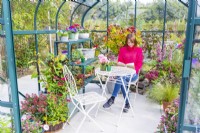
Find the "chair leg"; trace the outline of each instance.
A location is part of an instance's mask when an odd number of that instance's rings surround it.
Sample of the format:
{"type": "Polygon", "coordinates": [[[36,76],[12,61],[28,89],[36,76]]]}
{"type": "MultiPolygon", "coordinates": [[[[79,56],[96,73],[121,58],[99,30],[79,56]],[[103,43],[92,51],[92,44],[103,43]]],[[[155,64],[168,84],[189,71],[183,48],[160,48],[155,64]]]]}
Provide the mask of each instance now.
{"type": "Polygon", "coordinates": [[[91,107],[90,108],[87,112],[86,112],[81,104],[81,108],[76,105],[75,105],[79,110],[79,111],[85,115],[84,118],[78,128],[76,132],[77,133],[78,133],[82,125],[85,120],[85,117],[87,117],[92,121],[93,121],[95,125],[99,127],[101,130],[102,131],[104,131],[102,127],[93,119],[91,119],[93,118],[89,116],[89,112],[97,105],[95,104],[91,107]]]}
{"type": "Polygon", "coordinates": [[[136,90],[134,100],[134,104],[138,93],[138,83],[136,83],[135,88],[136,86],[136,90]]]}
{"type": "Polygon", "coordinates": [[[98,105],[97,111],[96,109],[95,117],[97,117],[98,112],[100,107],[100,102],[98,105]]]}
{"type": "MultiPolygon", "coordinates": [[[[77,107],[75,106],[69,116],[64,125],[63,126],[63,130],[65,128],[66,124],[69,124],[69,120],[73,114],[75,110],[77,107]]],[[[75,104],[78,106],[79,103],[75,104]]],[[[74,103],[73,102],[73,104],[74,104],[74,103]]]]}
{"type": "Polygon", "coordinates": [[[77,133],[79,133],[79,131],[82,126],[84,121],[85,121],[86,117],[86,115],[85,115],[80,124],[76,132],[77,133]]]}

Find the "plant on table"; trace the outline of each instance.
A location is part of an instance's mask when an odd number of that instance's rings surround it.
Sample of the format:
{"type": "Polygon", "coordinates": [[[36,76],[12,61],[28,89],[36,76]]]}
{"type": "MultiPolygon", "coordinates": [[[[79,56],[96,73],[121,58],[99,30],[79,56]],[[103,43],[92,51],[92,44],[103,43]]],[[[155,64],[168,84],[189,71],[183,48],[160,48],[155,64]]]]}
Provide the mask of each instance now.
{"type": "Polygon", "coordinates": [[[100,70],[105,71],[106,69],[107,64],[109,61],[107,58],[107,57],[102,54],[101,54],[98,56],[100,65],[100,70]]]}

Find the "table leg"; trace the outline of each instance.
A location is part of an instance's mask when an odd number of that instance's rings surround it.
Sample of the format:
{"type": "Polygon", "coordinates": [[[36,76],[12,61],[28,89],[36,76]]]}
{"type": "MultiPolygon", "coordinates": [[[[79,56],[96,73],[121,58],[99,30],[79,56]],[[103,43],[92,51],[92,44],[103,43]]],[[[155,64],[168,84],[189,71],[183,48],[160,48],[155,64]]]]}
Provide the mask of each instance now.
{"type": "MultiPolygon", "coordinates": [[[[124,82],[123,77],[120,77],[120,78],[122,82],[122,84],[125,90],[126,95],[125,96],[122,108],[120,114],[119,120],[118,121],[117,125],[118,127],[122,116],[123,109],[125,105],[126,99],[127,99],[130,105],[131,111],[133,116],[134,116],[134,112],[129,98],[128,95],[129,90],[130,86],[129,85],[127,89],[126,90],[126,86],[124,82]]],[[[131,76],[130,81],[132,77],[133,76],[131,76]]]]}
{"type": "Polygon", "coordinates": [[[102,96],[104,96],[105,95],[107,99],[108,97],[106,93],[106,86],[109,79],[109,77],[107,77],[105,84],[105,86],[103,86],[102,81],[99,75],[97,73],[97,76],[99,80],[100,84],[102,88],[102,96]]]}

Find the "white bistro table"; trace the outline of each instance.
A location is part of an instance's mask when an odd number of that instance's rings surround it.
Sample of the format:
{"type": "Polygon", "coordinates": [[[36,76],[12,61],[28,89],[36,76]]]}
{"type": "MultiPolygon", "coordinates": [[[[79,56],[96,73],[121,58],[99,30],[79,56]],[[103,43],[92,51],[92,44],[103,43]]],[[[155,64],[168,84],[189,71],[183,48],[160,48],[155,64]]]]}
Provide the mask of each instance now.
{"type": "Polygon", "coordinates": [[[118,127],[119,122],[120,122],[124,106],[125,106],[125,103],[126,99],[127,99],[130,105],[130,107],[133,117],[134,115],[133,108],[131,104],[130,100],[128,96],[128,94],[130,87],[130,83],[132,78],[136,73],[136,71],[134,69],[126,67],[118,66],[112,66],[111,69],[111,71],[101,71],[100,68],[96,68],[95,70],[95,74],[96,74],[98,78],[103,91],[102,90],[102,95],[105,95],[108,99],[107,93],[106,95],[106,91],[107,83],[111,81],[116,82],[117,82],[116,79],[114,78],[120,79],[122,84],[124,88],[126,88],[128,89],[125,89],[126,95],[126,97],[124,99],[123,105],[121,110],[119,119],[117,125],[118,127]],[[127,76],[131,77],[130,78],[130,80],[128,84],[125,84],[123,78],[127,76]],[[101,78],[102,76],[106,78],[105,85],[102,84],[102,78],[101,78]],[[114,79],[115,79],[115,80],[111,80],[114,79]]]}

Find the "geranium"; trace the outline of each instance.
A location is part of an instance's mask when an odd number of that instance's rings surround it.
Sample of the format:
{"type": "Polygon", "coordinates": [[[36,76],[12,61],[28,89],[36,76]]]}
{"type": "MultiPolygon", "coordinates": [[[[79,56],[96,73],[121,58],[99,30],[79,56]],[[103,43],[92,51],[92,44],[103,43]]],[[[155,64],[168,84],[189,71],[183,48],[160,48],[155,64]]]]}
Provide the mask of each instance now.
{"type": "Polygon", "coordinates": [[[165,114],[161,116],[160,124],[159,124],[157,128],[159,133],[167,133],[165,132],[171,133],[175,133],[176,131],[176,129],[178,121],[178,114],[179,100],[175,100],[165,111],[165,114]]]}

